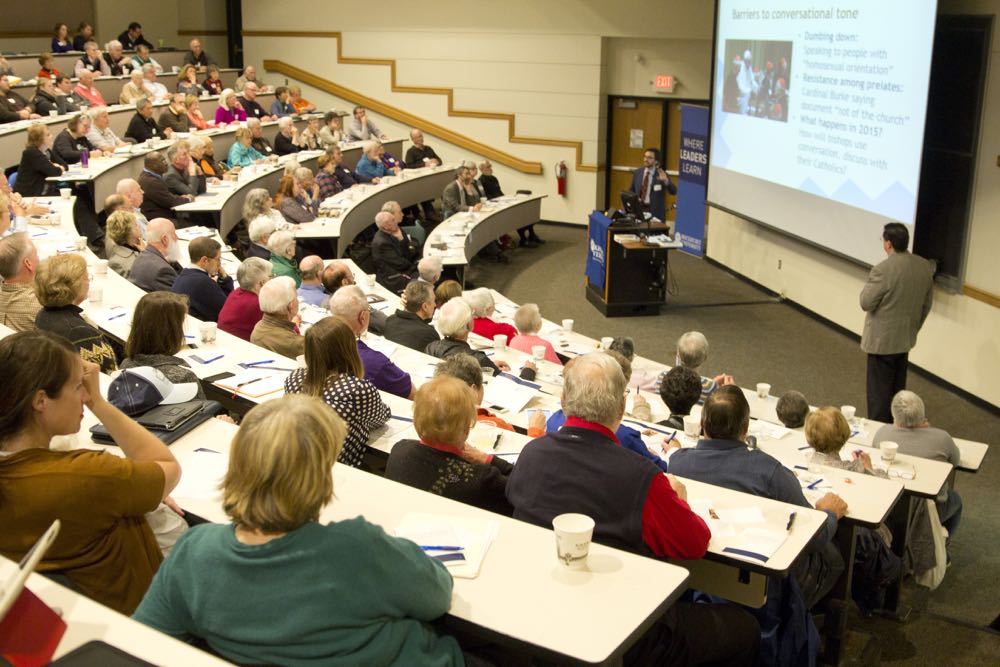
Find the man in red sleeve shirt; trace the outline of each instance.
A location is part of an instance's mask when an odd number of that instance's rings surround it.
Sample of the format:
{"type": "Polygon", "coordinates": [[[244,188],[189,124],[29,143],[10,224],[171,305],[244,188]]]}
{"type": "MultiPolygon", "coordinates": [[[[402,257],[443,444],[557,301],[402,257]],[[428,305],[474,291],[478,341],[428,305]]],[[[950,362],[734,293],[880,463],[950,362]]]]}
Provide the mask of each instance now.
{"type": "MultiPolygon", "coordinates": [[[[568,419],[559,431],[526,444],[508,481],[506,493],[517,519],[550,528],[553,517],[566,512],[580,512],[595,519],[594,541],[645,555],[682,559],[696,559],[704,556],[711,536],[707,525],[687,506],[684,484],[660,471],[654,463],[620,446],[615,432],[624,414],[626,383],[620,366],[614,359],[599,352],[577,357],[565,366],[562,407],[568,419]]],[[[676,603],[625,655],[625,664],[693,664],[705,662],[730,665],[753,664],[759,640],[759,627],[754,617],[732,605],[676,603]]]]}

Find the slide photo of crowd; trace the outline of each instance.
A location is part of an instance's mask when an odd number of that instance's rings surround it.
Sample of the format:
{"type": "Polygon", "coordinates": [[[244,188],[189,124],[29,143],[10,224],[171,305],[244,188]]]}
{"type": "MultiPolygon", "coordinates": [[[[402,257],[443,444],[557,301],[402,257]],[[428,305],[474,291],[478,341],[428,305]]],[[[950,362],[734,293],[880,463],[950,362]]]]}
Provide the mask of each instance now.
{"type": "Polygon", "coordinates": [[[722,111],[785,122],[788,118],[788,103],[790,80],[790,62],[793,42],[787,41],[738,40],[726,40],[724,57],[726,64],[722,107],[722,111]]]}

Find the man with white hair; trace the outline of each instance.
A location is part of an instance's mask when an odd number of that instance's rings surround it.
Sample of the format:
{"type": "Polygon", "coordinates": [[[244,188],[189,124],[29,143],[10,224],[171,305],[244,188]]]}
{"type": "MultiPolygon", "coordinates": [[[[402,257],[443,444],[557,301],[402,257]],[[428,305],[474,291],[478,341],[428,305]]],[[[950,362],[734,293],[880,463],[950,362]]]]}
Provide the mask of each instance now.
{"type": "Polygon", "coordinates": [[[84,70],[78,74],[78,83],[73,89],[74,94],[81,100],[81,103],[93,107],[102,106],[106,106],[105,100],[101,92],[94,85],[95,74],[88,70],[84,70]]]}
{"type": "Polygon", "coordinates": [[[129,145],[120,139],[110,127],[110,119],[108,111],[106,107],[99,107],[94,109],[89,110],[88,114],[92,122],[86,136],[91,145],[103,152],[110,154],[117,148],[129,145]]]}
{"type": "Polygon", "coordinates": [[[119,104],[132,105],[140,98],[145,97],[149,94],[144,85],[144,77],[141,67],[132,70],[129,81],[123,85],[119,98],[119,104]]]}
{"type": "Polygon", "coordinates": [[[248,117],[247,122],[247,126],[251,133],[251,146],[263,155],[268,156],[274,154],[275,150],[271,143],[263,134],[263,130],[261,120],[255,117],[248,117]]]}
{"type": "Polygon", "coordinates": [[[276,120],[268,114],[257,100],[258,89],[258,85],[251,81],[247,81],[241,93],[243,94],[237,99],[245,111],[248,119],[252,117],[256,118],[264,122],[276,120]]]}
{"type": "Polygon", "coordinates": [[[35,329],[35,318],[41,307],[34,290],[34,277],[40,261],[36,247],[27,233],[14,233],[0,240],[0,318],[0,323],[16,331],[27,331],[35,329]]]}
{"type": "Polygon", "coordinates": [[[216,64],[215,60],[204,51],[200,40],[196,39],[192,39],[189,44],[189,51],[184,54],[184,65],[190,64],[195,66],[199,72],[203,71],[210,65],[216,64]]]}
{"type": "Polygon", "coordinates": [[[423,258],[419,261],[417,266],[418,272],[418,280],[429,284],[434,287],[441,278],[443,270],[443,260],[438,256],[428,256],[423,258]]]}
{"type": "Polygon", "coordinates": [[[118,180],[116,187],[116,193],[120,195],[124,198],[125,202],[123,209],[133,214],[139,227],[142,238],[145,239],[147,234],[148,220],[141,211],[144,195],[142,188],[135,179],[129,178],[118,180]]]}
{"type": "MultiPolygon", "coordinates": [[[[924,401],[915,393],[908,390],[901,390],[894,395],[891,402],[891,408],[893,423],[884,425],[876,431],[872,443],[874,447],[880,447],[883,442],[896,442],[899,446],[898,453],[949,463],[956,467],[960,462],[960,451],[951,436],[943,429],[932,427],[926,416],[924,401]]],[[[949,538],[953,535],[960,521],[962,510],[962,498],[948,483],[936,499],[940,523],[949,531],[949,538]]]]}
{"type": "Polygon", "coordinates": [[[188,144],[184,141],[176,141],[167,151],[167,158],[169,166],[163,180],[170,192],[176,195],[185,195],[196,196],[207,192],[207,179],[191,158],[188,144]]]}
{"type": "Polygon", "coordinates": [[[157,81],[157,72],[154,66],[145,64],[142,68],[144,81],[143,85],[153,102],[159,102],[166,101],[169,97],[169,93],[165,85],[157,81]]]}
{"type": "Polygon", "coordinates": [[[74,74],[79,79],[84,72],[89,72],[92,76],[111,76],[110,68],[108,64],[101,56],[101,52],[97,43],[93,41],[87,41],[84,46],[84,53],[76,62],[74,66],[74,74]]]}
{"type": "MultiPolygon", "coordinates": [[[[474,357],[483,369],[488,369],[494,375],[511,370],[510,365],[501,360],[495,362],[481,350],[475,350],[468,344],[468,337],[472,330],[472,311],[467,302],[460,298],[452,298],[440,308],[437,315],[437,328],[443,339],[429,343],[424,351],[429,355],[445,359],[457,354],[467,354],[474,357]]],[[[520,377],[529,380],[534,380],[536,375],[536,365],[528,359],[519,373],[520,377]]]]}
{"type": "MultiPolygon", "coordinates": [[[[709,345],[706,337],[701,332],[691,331],[683,334],[677,341],[675,356],[675,365],[682,366],[696,371],[706,361],[709,350],[709,345]]],[[[723,373],[713,377],[702,377],[702,397],[700,403],[719,387],[735,383],[733,376],[723,373]]],[[[668,371],[664,371],[656,378],[653,391],[659,393],[660,384],[668,371]]]]}
{"type": "Polygon", "coordinates": [[[433,285],[423,281],[416,280],[410,282],[403,291],[402,306],[386,319],[385,338],[391,341],[421,352],[430,344],[441,339],[431,323],[436,307],[433,285]]]}
{"type": "Polygon", "coordinates": [[[274,150],[277,155],[286,155],[299,152],[302,150],[296,143],[298,132],[294,125],[293,119],[289,116],[283,116],[278,119],[278,132],[275,138],[274,146],[274,150]]]}
{"type": "Polygon", "coordinates": [[[271,254],[267,246],[270,237],[276,230],[276,226],[275,222],[272,218],[265,216],[257,216],[248,224],[248,235],[251,243],[246,252],[247,257],[257,257],[269,261],[271,254]]]}
{"type": "MultiPolygon", "coordinates": [[[[581,512],[595,520],[593,538],[596,542],[642,554],[674,559],[698,559],[705,555],[712,535],[704,521],[689,508],[685,486],[673,476],[663,474],[651,461],[622,448],[615,434],[624,414],[626,381],[621,366],[607,354],[591,353],[575,358],[565,367],[561,404],[568,419],[560,430],[535,439],[525,446],[507,483],[506,496],[514,507],[514,518],[548,528],[557,515],[568,512],[581,512]]],[[[748,613],[732,605],[677,603],[627,652],[624,662],[634,664],[701,664],[751,664],[756,656],[760,628],[748,613]]]]}
{"type": "Polygon", "coordinates": [[[401,292],[406,285],[417,274],[416,253],[411,246],[409,238],[396,221],[396,215],[383,210],[375,216],[375,223],[378,229],[372,241],[371,248],[372,259],[375,265],[378,283],[396,293],[401,292]]]}
{"type": "Polygon", "coordinates": [[[105,51],[103,58],[109,69],[111,76],[122,76],[128,73],[131,63],[123,54],[123,43],[117,40],[112,40],[105,44],[105,51]]]}
{"type": "Polygon", "coordinates": [[[135,258],[128,280],[147,292],[158,291],[170,291],[177,276],[182,268],[179,263],[182,254],[173,222],[165,218],[155,218],[148,223],[147,232],[147,247],[135,258]]]}
{"type": "Polygon", "coordinates": [[[327,300],[328,296],[323,286],[321,276],[324,269],[323,259],[316,255],[310,255],[303,258],[298,265],[301,275],[301,284],[298,289],[298,295],[305,303],[316,306],[321,306],[327,300]]]}
{"type": "Polygon", "coordinates": [[[239,266],[236,276],[238,287],[231,292],[219,313],[218,320],[218,328],[249,342],[254,327],[263,317],[259,304],[258,292],[272,277],[272,270],[269,262],[258,257],[248,257],[239,266]]]}
{"type": "MultiPolygon", "coordinates": [[[[391,200],[384,203],[381,210],[393,214],[396,225],[402,229],[413,239],[416,248],[422,248],[426,240],[427,234],[423,227],[419,224],[403,226],[404,216],[404,211],[398,202],[391,200]]],[[[409,207],[408,210],[413,215],[418,214],[414,207],[409,207]]]]}
{"type": "Polygon", "coordinates": [[[365,378],[379,389],[412,400],[415,389],[409,375],[398,367],[383,354],[371,348],[364,343],[361,337],[369,328],[372,310],[363,291],[355,285],[345,285],[332,295],[329,304],[330,313],[344,320],[358,338],[357,344],[359,354],[365,370],[365,378]]]}
{"type": "Polygon", "coordinates": [[[264,313],[262,319],[255,325],[250,337],[252,343],[292,359],[304,354],[304,338],[297,329],[301,321],[298,312],[298,301],[295,283],[289,276],[279,276],[270,280],[261,287],[258,296],[260,310],[264,313]]]}
{"type": "Polygon", "coordinates": [[[295,259],[297,248],[297,243],[293,232],[286,230],[280,230],[271,234],[268,241],[268,248],[271,254],[270,261],[275,276],[289,276],[294,282],[297,289],[301,283],[301,274],[295,259]]]}
{"type": "Polygon", "coordinates": [[[171,138],[174,132],[186,133],[190,132],[190,119],[187,113],[187,108],[185,102],[186,97],[184,93],[176,93],[170,97],[170,103],[167,108],[160,114],[158,122],[159,127],[166,137],[171,138]]]}

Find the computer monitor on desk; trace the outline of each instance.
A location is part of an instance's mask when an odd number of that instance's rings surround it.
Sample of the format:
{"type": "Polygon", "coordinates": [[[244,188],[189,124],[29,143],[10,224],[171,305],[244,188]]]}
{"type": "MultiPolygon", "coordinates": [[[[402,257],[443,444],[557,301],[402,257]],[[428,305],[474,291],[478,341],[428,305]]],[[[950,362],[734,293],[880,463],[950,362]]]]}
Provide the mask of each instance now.
{"type": "Polygon", "coordinates": [[[621,192],[620,196],[623,210],[626,217],[615,221],[620,224],[629,222],[629,218],[633,224],[638,224],[644,221],[643,206],[638,194],[628,190],[621,192]]]}

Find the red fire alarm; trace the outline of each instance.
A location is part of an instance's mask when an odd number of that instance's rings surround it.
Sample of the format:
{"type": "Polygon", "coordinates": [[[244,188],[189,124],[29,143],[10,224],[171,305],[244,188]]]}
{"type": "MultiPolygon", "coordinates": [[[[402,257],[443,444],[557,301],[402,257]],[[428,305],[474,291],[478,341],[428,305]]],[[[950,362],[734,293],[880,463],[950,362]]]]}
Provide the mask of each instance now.
{"type": "Polygon", "coordinates": [[[672,75],[658,74],[655,78],[654,85],[655,89],[660,92],[672,93],[676,83],[676,78],[672,75]]]}

